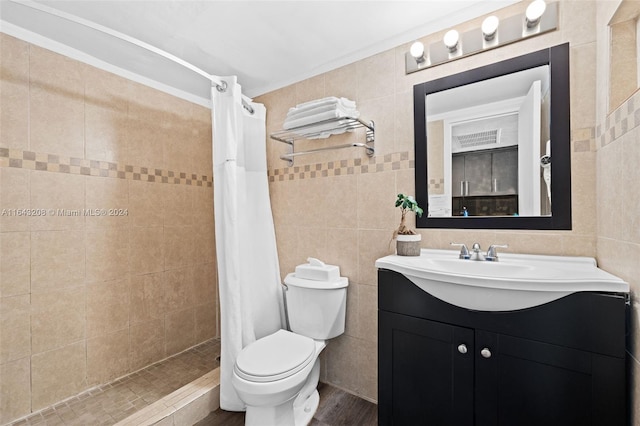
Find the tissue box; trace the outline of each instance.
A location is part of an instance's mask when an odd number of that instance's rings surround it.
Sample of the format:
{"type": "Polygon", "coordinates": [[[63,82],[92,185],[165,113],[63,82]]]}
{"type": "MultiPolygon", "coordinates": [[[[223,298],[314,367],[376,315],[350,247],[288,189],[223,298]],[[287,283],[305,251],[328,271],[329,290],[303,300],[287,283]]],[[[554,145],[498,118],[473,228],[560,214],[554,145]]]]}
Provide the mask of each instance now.
{"type": "Polygon", "coordinates": [[[339,279],[340,275],[339,267],[334,265],[327,265],[323,262],[317,259],[309,258],[307,264],[298,265],[295,269],[295,276],[298,278],[319,281],[327,281],[331,282],[339,279]]]}

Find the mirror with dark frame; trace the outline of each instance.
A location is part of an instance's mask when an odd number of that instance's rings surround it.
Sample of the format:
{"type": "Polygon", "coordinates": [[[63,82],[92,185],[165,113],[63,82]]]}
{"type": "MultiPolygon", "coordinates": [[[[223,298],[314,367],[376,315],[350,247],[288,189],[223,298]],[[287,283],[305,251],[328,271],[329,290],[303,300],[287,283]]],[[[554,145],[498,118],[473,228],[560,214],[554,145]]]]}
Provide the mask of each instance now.
{"type": "Polygon", "coordinates": [[[511,229],[546,229],[571,230],[571,187],[569,77],[569,43],[416,85],[414,91],[415,173],[416,199],[426,214],[417,219],[417,228],[511,229]]]}

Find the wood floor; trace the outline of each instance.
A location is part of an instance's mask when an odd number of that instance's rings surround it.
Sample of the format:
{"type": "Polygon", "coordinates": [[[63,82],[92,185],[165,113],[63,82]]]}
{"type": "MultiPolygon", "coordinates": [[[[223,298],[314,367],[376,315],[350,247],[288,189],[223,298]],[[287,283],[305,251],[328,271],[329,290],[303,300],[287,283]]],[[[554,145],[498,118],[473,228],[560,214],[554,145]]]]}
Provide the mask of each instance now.
{"type": "MultiPolygon", "coordinates": [[[[373,426],[377,425],[377,405],[368,401],[362,399],[336,388],[321,382],[318,387],[320,398],[320,404],[309,426],[373,426]]],[[[196,424],[196,426],[244,426],[244,413],[230,412],[224,411],[219,409],[211,413],[205,418],[196,424]]]]}

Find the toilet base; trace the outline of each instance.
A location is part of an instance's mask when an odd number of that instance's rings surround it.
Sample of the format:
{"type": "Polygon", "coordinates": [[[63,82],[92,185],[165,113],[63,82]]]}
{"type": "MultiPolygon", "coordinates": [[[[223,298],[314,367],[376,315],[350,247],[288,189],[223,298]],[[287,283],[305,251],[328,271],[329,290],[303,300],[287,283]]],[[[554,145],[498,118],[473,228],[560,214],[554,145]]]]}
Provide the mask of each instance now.
{"type": "Polygon", "coordinates": [[[295,426],[304,426],[308,425],[311,421],[318,408],[320,399],[319,394],[316,389],[308,398],[305,403],[297,407],[294,404],[294,410],[295,426]]]}
{"type": "Polygon", "coordinates": [[[320,363],[317,358],[307,380],[302,388],[295,397],[277,406],[247,406],[245,420],[245,426],[307,426],[312,419],[319,405],[319,394],[317,390],[317,386],[319,382],[320,370],[320,363]]]}

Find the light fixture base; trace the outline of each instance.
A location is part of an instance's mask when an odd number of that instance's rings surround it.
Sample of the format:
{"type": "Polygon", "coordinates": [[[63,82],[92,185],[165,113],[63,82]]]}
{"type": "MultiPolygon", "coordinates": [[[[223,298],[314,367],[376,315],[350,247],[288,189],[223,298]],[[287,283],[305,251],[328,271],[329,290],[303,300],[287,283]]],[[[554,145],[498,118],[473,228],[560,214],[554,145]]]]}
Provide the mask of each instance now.
{"type": "Polygon", "coordinates": [[[452,54],[443,43],[441,39],[434,41],[425,47],[424,60],[419,63],[407,52],[405,56],[405,65],[406,75],[415,72],[502,46],[520,41],[524,39],[540,35],[558,29],[558,1],[548,4],[537,25],[531,28],[527,27],[527,20],[524,12],[501,20],[492,40],[486,40],[480,28],[473,29],[460,34],[457,50],[452,54]]]}

